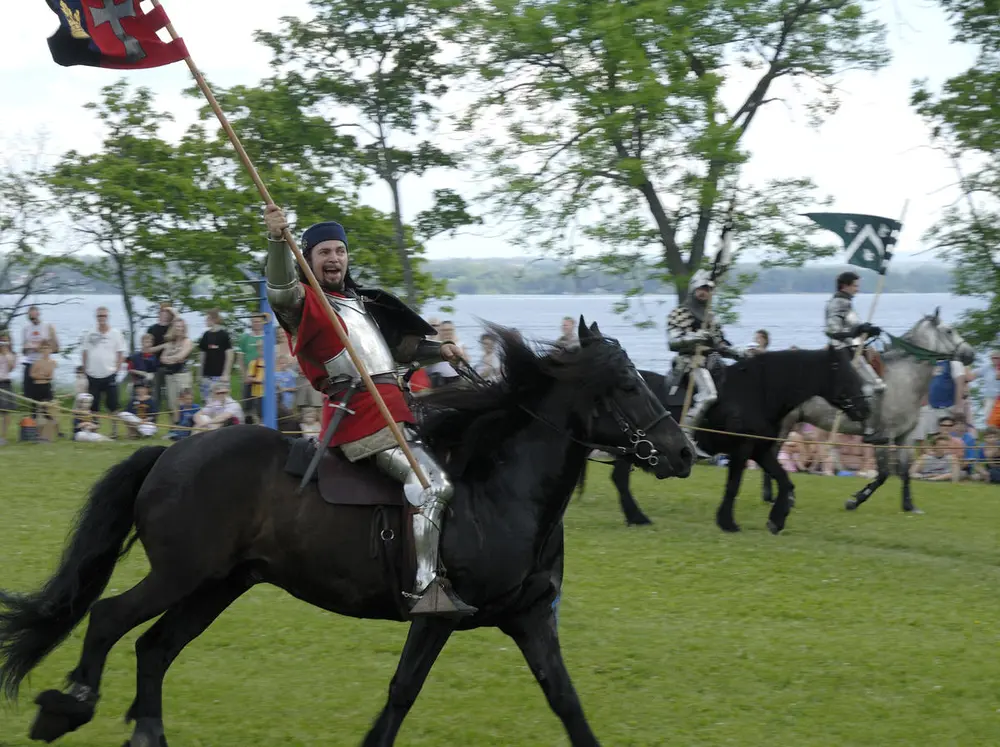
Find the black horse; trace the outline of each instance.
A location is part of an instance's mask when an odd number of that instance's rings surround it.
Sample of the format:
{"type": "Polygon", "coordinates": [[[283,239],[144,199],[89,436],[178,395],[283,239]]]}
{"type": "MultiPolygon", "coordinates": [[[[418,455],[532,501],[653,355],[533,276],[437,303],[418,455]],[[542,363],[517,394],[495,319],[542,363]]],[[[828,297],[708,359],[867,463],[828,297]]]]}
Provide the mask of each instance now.
{"type": "MultiPolygon", "coordinates": [[[[0,595],[0,683],[13,698],[22,679],[91,612],[82,654],[65,690],[41,692],[31,738],[50,741],[92,720],[107,655],[114,644],[135,626],[163,614],[137,641],[137,693],[126,718],[136,723],[130,747],[163,747],[162,687],[167,668],[185,646],[205,631],[229,605],[256,583],[268,582],[315,606],[357,618],[407,620],[398,581],[386,552],[371,554],[371,543],[401,535],[399,508],[327,505],[313,486],[297,495],[297,479],[284,472],[291,442],[269,428],[237,426],[195,436],[170,447],[144,447],[106,473],[92,490],[56,574],[38,592],[26,596],[0,595]],[[120,556],[130,548],[129,534],[143,544],[151,572],[129,591],[98,601],[120,556]]],[[[596,441],[611,449],[641,450],[659,478],[688,475],[694,458],[682,432],[644,382],[620,346],[580,320],[579,350],[539,356],[511,331],[494,327],[504,353],[505,381],[425,397],[424,437],[445,462],[456,486],[442,542],[443,561],[456,591],[479,611],[461,621],[439,617],[414,618],[385,705],[363,744],[391,745],[439,653],[455,629],[497,626],[515,640],[574,745],[597,745],[571,683],[560,651],[552,604],[561,581],[563,514],[596,441]]],[[[369,467],[360,467],[354,490],[365,490],[369,467]]]]}
{"type": "MultiPolygon", "coordinates": [[[[772,439],[778,437],[786,415],[812,397],[821,397],[844,411],[851,420],[861,421],[868,415],[869,407],[862,389],[862,380],[852,366],[849,353],[828,348],[817,350],[793,350],[765,353],[717,369],[718,401],[706,412],[695,438],[699,448],[709,454],[728,454],[730,458],[725,492],[715,520],[723,531],[735,532],[740,530],[734,519],[734,504],[747,462],[750,458],[779,483],[779,493],[771,508],[767,526],[775,535],[783,529],[794,498],[794,485],[778,461],[772,439]],[[748,434],[743,437],[727,434],[748,434]]],[[[633,465],[646,466],[632,457],[620,457],[614,460],[612,480],[619,492],[620,504],[628,525],[650,524],[650,520],[641,510],[628,488],[633,465]]],[[[685,391],[684,381],[671,394],[665,376],[644,369],[640,374],[676,419],[680,419],[685,391]]]]}

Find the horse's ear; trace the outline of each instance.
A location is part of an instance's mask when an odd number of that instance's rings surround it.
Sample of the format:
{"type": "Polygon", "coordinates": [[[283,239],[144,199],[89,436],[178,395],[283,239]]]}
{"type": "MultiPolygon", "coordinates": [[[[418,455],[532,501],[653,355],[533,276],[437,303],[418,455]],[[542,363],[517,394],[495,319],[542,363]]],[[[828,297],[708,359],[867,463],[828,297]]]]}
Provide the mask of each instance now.
{"type": "Polygon", "coordinates": [[[932,318],[935,324],[938,324],[940,321],[940,306],[939,306],[935,308],[935,311],[932,318]]]}
{"type": "Polygon", "coordinates": [[[590,332],[596,337],[601,337],[602,335],[598,327],[597,321],[590,325],[590,332]]]}
{"type": "Polygon", "coordinates": [[[587,326],[583,315],[581,314],[579,319],[578,332],[578,338],[581,343],[590,336],[590,331],[587,326]]]}

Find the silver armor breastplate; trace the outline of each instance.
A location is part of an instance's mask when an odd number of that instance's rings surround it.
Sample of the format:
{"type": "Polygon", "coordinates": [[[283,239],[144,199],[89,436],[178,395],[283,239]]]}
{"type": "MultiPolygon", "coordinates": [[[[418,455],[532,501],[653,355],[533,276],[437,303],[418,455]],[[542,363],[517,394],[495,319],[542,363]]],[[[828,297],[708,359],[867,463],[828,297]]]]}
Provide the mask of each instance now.
{"type": "MultiPolygon", "coordinates": [[[[357,298],[340,298],[328,296],[328,300],[341,319],[360,362],[371,376],[382,374],[394,374],[397,365],[389,348],[376,322],[366,310],[362,301],[357,298]]],[[[345,349],[324,363],[331,385],[343,384],[360,378],[360,374],[345,349]]]]}

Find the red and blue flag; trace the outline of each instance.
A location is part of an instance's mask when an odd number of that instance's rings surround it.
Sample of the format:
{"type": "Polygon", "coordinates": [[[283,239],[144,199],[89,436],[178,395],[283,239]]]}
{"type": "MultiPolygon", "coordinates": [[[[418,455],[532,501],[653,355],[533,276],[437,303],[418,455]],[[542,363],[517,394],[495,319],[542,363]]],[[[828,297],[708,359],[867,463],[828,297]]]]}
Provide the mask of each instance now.
{"type": "Polygon", "coordinates": [[[60,19],[60,28],[47,40],[54,61],[63,66],[82,65],[118,69],[135,69],[159,67],[182,60],[189,55],[182,39],[163,42],[156,33],[170,24],[163,7],[157,6],[147,14],[140,6],[140,0],[45,0],[60,19]]]}

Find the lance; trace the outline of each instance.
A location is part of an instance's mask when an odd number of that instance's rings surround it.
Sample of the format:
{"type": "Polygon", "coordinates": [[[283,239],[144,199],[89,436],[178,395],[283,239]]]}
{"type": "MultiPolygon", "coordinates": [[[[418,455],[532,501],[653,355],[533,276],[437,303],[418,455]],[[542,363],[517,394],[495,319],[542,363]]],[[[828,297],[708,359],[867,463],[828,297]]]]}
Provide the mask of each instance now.
{"type": "MultiPolygon", "coordinates": [[[[720,247],[713,262],[711,277],[714,282],[726,272],[731,261],[732,257],[731,235],[734,225],[736,196],[735,192],[730,202],[722,229],[720,240],[720,247]]],[[[689,376],[680,422],[684,422],[692,401],[695,379],[692,371],[689,376]]],[[[703,366],[705,347],[698,346],[691,362],[695,368],[703,366]]],[[[705,328],[709,326],[711,318],[711,306],[715,293],[706,305],[705,316],[705,328]]]]}
{"type": "MultiPolygon", "coordinates": [[[[423,470],[410,449],[402,433],[360,359],[339,318],[334,311],[327,297],[299,248],[290,230],[286,226],[282,236],[290,248],[309,285],[316,294],[347,354],[360,374],[363,386],[371,395],[378,409],[423,488],[431,486],[423,470]]],[[[184,59],[199,88],[205,97],[244,166],[266,204],[275,204],[236,133],[233,129],[209,86],[191,56],[187,55],[184,59]]],[[[172,40],[180,39],[171,22],[165,27],[172,40]]],[[[160,7],[160,0],[152,0],[153,7],[160,7]]]]}

